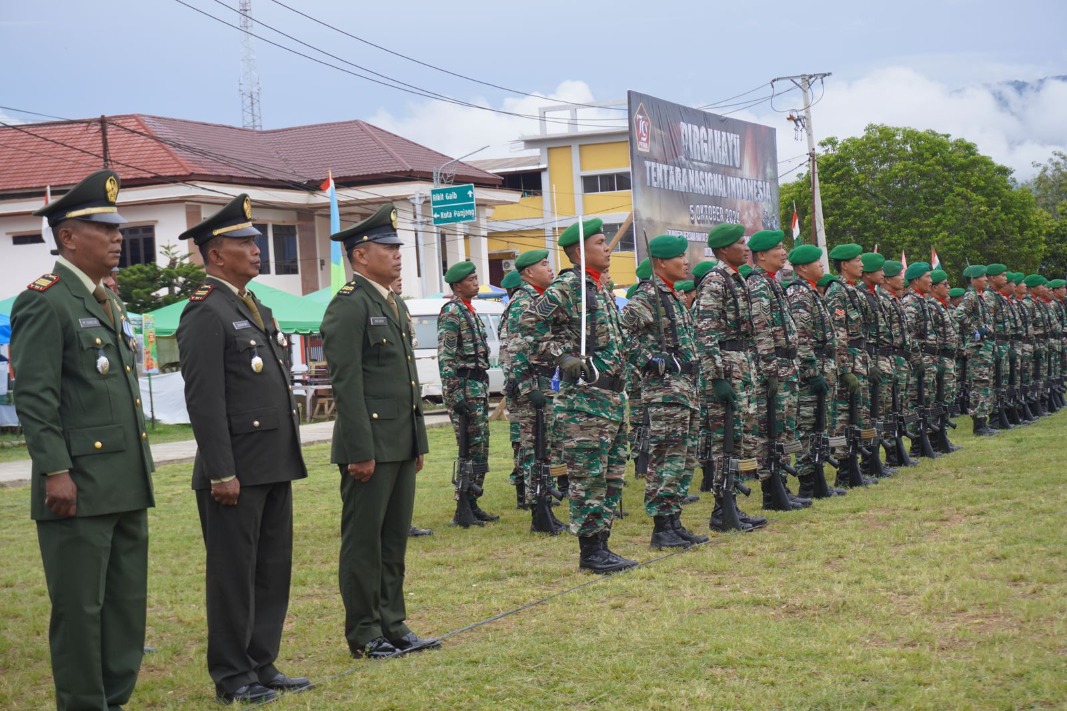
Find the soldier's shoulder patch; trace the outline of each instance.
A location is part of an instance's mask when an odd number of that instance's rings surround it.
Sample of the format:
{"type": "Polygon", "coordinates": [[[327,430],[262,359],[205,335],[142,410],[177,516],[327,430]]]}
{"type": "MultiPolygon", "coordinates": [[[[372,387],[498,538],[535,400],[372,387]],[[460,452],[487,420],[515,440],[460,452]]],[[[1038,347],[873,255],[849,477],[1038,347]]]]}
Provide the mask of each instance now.
{"type": "Polygon", "coordinates": [[[530,308],[540,317],[545,318],[551,315],[557,309],[557,304],[552,300],[543,296],[536,300],[530,308]]]}
{"type": "Polygon", "coordinates": [[[27,285],[28,289],[40,292],[44,292],[56,284],[60,279],[60,275],[53,273],[49,273],[43,275],[27,285]]]}
{"type": "Polygon", "coordinates": [[[341,296],[348,296],[361,288],[361,281],[354,279],[343,286],[338,290],[337,294],[341,296]]]}
{"type": "Polygon", "coordinates": [[[205,300],[208,295],[215,289],[215,285],[204,283],[188,298],[192,302],[197,302],[205,300]]]}

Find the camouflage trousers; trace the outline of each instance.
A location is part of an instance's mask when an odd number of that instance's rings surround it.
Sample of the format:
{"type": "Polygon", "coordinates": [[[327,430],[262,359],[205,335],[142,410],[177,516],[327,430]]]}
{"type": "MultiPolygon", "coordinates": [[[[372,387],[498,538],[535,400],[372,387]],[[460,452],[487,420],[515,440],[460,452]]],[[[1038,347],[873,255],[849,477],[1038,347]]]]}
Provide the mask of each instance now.
{"type": "Polygon", "coordinates": [[[934,402],[938,367],[941,356],[922,353],[920,364],[913,368],[907,400],[907,407],[917,415],[922,407],[931,407],[934,402]],[[920,376],[923,381],[923,390],[924,398],[920,401],[918,394],[920,376]]]}
{"type": "Polygon", "coordinates": [[[509,417],[509,442],[511,443],[513,454],[513,468],[509,478],[509,484],[514,486],[521,476],[521,461],[520,454],[521,450],[519,442],[520,435],[518,422],[513,416],[515,404],[509,401],[508,407],[509,417]]]}
{"type": "MultiPolygon", "coordinates": [[[[724,379],[732,384],[737,396],[733,411],[733,420],[730,425],[734,434],[734,447],[733,456],[740,459],[756,458],[757,415],[753,381],[754,367],[749,353],[740,351],[723,351],[724,379]]],[[[717,491],[723,486],[724,473],[721,464],[723,455],[726,427],[726,407],[709,395],[706,404],[706,418],[703,427],[710,436],[710,452],[717,462],[714,468],[715,476],[713,485],[717,491]]]]}
{"type": "MultiPolygon", "coordinates": [[[[472,462],[487,464],[489,451],[488,402],[487,394],[484,390],[480,397],[469,396],[465,401],[470,409],[466,431],[469,448],[469,457],[472,462]]],[[[453,409],[449,409],[449,417],[459,446],[460,432],[461,416],[453,409]]],[[[482,488],[485,478],[485,471],[472,475],[470,482],[482,488]]],[[[459,498],[457,493],[454,498],[459,498]]]]}
{"type": "Polygon", "coordinates": [[[1036,389],[1039,394],[1044,393],[1048,385],[1047,372],[1047,357],[1048,353],[1047,348],[1035,346],[1033,349],[1033,357],[1031,363],[1031,367],[1033,372],[1032,381],[1032,386],[1036,389]]]}
{"type": "MultiPolygon", "coordinates": [[[[639,457],[639,445],[638,440],[642,430],[645,425],[646,407],[639,398],[629,398],[627,438],[629,449],[630,457],[635,460],[639,457]]],[[[639,476],[641,472],[636,472],[639,476]]]]}
{"type": "MultiPolygon", "coordinates": [[[[536,409],[524,399],[515,405],[515,409],[509,411],[514,426],[518,427],[519,432],[518,451],[516,455],[516,466],[525,486],[525,500],[527,504],[535,504],[535,481],[534,483],[536,409]]],[[[546,453],[553,477],[564,474],[562,452],[552,398],[549,398],[544,408],[545,440],[546,453]]]]}
{"type": "Polygon", "coordinates": [[[627,457],[627,444],[623,422],[571,410],[559,410],[559,427],[563,442],[563,457],[570,485],[570,531],[578,536],[590,536],[602,531],[610,530],[613,518],[618,510],[622,495],[627,457]]]}
{"type": "Polygon", "coordinates": [[[779,380],[778,390],[772,403],[767,396],[767,384],[763,377],[757,377],[754,400],[757,411],[755,444],[759,468],[759,480],[769,479],[771,458],[769,451],[771,441],[785,443],[796,439],[798,400],[798,378],[795,362],[779,360],[778,371],[792,373],[779,380]],[[768,432],[768,415],[773,404],[777,432],[768,432]]]}
{"type": "Polygon", "coordinates": [[[991,384],[993,388],[995,400],[999,402],[1005,402],[1008,396],[1008,391],[1013,385],[1011,375],[1011,346],[1006,343],[994,345],[994,364],[993,373],[994,379],[991,384]],[[999,362],[999,377],[997,377],[998,367],[999,362]]]}
{"type": "MultiPolygon", "coordinates": [[[[798,386],[796,429],[796,437],[804,442],[804,450],[797,456],[796,463],[797,477],[814,474],[815,470],[811,455],[810,438],[815,431],[816,419],[818,408],[819,397],[811,393],[808,385],[800,382],[798,386]]],[[[830,386],[830,391],[823,396],[822,409],[822,434],[828,434],[831,423],[831,412],[835,385],[837,378],[836,371],[832,368],[827,372],[822,373],[830,386]]]]}
{"type": "Polygon", "coordinates": [[[1018,358],[1017,363],[1019,384],[1021,388],[1021,392],[1024,396],[1033,385],[1033,366],[1034,350],[1032,344],[1023,342],[1017,345],[1018,351],[1018,358]]]}
{"type": "Polygon", "coordinates": [[[646,404],[649,417],[649,440],[650,446],[648,471],[645,477],[645,510],[649,516],[670,516],[681,511],[681,503],[687,493],[696,463],[696,449],[699,430],[699,412],[681,404],[646,404]]]}
{"type": "Polygon", "coordinates": [[[944,370],[943,379],[943,393],[938,403],[945,408],[955,404],[958,396],[958,379],[956,368],[955,358],[949,357],[941,357],[940,363],[944,370]]]}
{"type": "MultiPolygon", "coordinates": [[[[868,380],[869,358],[865,350],[850,348],[850,361],[853,365],[851,372],[859,382],[859,389],[856,395],[858,411],[858,427],[868,427],[870,419],[870,385],[868,380]]],[[[846,433],[846,428],[849,423],[849,408],[850,394],[848,389],[843,383],[837,382],[835,390],[835,397],[832,410],[833,418],[833,435],[842,435],[846,433]]]]}
{"type": "MultiPolygon", "coordinates": [[[[880,374],[880,383],[877,389],[878,401],[877,405],[878,421],[884,423],[888,421],[892,411],[892,388],[896,372],[896,355],[872,355],[871,360],[872,367],[876,366],[880,374]]],[[[871,408],[872,417],[876,409],[872,397],[871,408]]],[[[898,384],[898,398],[900,393],[898,384]]]]}
{"type": "Polygon", "coordinates": [[[973,416],[979,418],[988,418],[993,409],[994,402],[993,381],[994,355],[994,345],[991,341],[983,340],[978,343],[976,348],[969,349],[968,356],[968,370],[967,374],[971,408],[973,416]]]}

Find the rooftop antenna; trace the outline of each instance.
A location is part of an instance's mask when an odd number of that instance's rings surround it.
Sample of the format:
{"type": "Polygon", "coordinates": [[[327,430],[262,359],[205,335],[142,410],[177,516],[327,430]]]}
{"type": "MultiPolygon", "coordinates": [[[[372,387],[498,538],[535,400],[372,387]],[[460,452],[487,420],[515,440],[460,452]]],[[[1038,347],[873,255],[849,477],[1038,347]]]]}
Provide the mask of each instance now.
{"type": "Polygon", "coordinates": [[[239,83],[239,87],[242,103],[242,124],[244,128],[262,130],[262,123],[260,109],[260,81],[256,64],[256,60],[252,34],[253,23],[251,13],[251,0],[239,0],[240,28],[242,32],[242,46],[241,77],[239,83]]]}

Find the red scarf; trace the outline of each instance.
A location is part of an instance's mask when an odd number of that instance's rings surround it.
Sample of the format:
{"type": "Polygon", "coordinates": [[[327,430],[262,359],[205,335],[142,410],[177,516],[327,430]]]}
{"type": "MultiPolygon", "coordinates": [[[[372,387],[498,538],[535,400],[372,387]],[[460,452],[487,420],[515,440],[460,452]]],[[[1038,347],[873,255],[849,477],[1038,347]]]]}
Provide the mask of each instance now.
{"type": "Polygon", "coordinates": [[[934,298],[936,298],[947,310],[949,307],[948,300],[946,299],[942,299],[942,298],[935,295],[934,298]]]}
{"type": "Polygon", "coordinates": [[[462,303],[472,312],[470,313],[475,313],[471,300],[461,299],[462,303]]]}
{"type": "Polygon", "coordinates": [[[659,277],[664,284],[668,286],[669,289],[673,290],[674,288],[674,282],[668,280],[662,277],[659,277]]]}
{"type": "Polygon", "coordinates": [[[545,289],[531,283],[530,282],[530,286],[536,290],[539,295],[542,295],[545,291],[545,289]]]}
{"type": "Polygon", "coordinates": [[[599,286],[601,282],[601,273],[591,268],[586,267],[586,273],[591,276],[599,286]]]}
{"type": "Polygon", "coordinates": [[[810,279],[805,278],[805,281],[807,281],[813,290],[817,290],[818,284],[817,286],[817,281],[814,281],[810,279]]]}

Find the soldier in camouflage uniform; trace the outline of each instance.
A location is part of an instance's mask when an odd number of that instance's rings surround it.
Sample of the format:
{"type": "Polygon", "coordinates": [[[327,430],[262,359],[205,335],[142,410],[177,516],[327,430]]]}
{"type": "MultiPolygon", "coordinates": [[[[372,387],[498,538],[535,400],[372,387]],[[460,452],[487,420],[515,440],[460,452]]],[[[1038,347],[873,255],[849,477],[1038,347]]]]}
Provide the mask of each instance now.
{"type": "Polygon", "coordinates": [[[1003,292],[1008,282],[1006,265],[995,263],[985,267],[989,287],[983,295],[990,318],[993,331],[993,386],[997,417],[1001,429],[1008,429],[1020,424],[1015,408],[1009,404],[1012,386],[1012,373],[1018,369],[1017,359],[1013,364],[1012,339],[1018,328],[1016,322],[1017,316],[1010,300],[1003,292]]]}
{"type": "MultiPolygon", "coordinates": [[[[869,357],[866,350],[866,336],[868,325],[866,313],[867,305],[854,284],[862,277],[862,247],[855,243],[839,245],[832,250],[829,256],[839,277],[828,285],[825,295],[825,302],[834,326],[836,341],[835,359],[837,364],[838,376],[834,409],[834,435],[844,435],[848,425],[850,396],[855,395],[857,399],[859,427],[866,427],[869,420],[869,357]]],[[[848,486],[848,480],[843,470],[838,472],[837,486],[848,486]]],[[[864,483],[868,484],[875,480],[864,477],[864,483]]]]}
{"type": "Polygon", "coordinates": [[[509,378],[510,364],[506,346],[509,340],[507,322],[507,317],[513,305],[513,296],[516,289],[523,283],[517,271],[511,270],[503,278],[500,285],[506,292],[508,301],[498,327],[498,336],[500,345],[499,354],[499,361],[505,380],[505,399],[509,416],[509,440],[511,444],[513,456],[513,467],[509,477],[509,482],[516,490],[516,508],[526,510],[525,482],[522,475],[520,447],[520,429],[518,420],[512,415],[515,404],[514,399],[506,393],[506,384],[509,378]]]}
{"type": "MultiPolygon", "coordinates": [[[[955,365],[960,345],[958,323],[949,308],[949,289],[948,274],[940,269],[931,271],[931,299],[928,301],[936,330],[940,338],[939,376],[942,380],[940,393],[935,386],[935,400],[939,406],[948,410],[944,418],[956,414],[954,405],[957,400],[957,377],[955,365]]],[[[944,453],[951,453],[960,449],[947,438],[947,425],[939,429],[937,436],[932,441],[935,450],[944,453]]]]}
{"type": "Polygon", "coordinates": [[[673,284],[688,273],[687,239],[663,234],[651,240],[649,246],[654,276],[644,281],[622,312],[622,322],[630,349],[629,358],[635,377],[639,378],[643,409],[648,422],[649,451],[644,502],[646,513],[655,519],[650,545],[655,548],[689,548],[692,544],[707,542],[707,537],[692,534],[680,522],[681,506],[696,464],[699,408],[697,385],[699,364],[690,313],[673,288],[673,284]]]}
{"type": "MultiPolygon", "coordinates": [[[[909,336],[913,344],[910,381],[908,393],[908,407],[917,418],[921,411],[932,407],[935,399],[935,387],[940,367],[941,337],[937,332],[930,305],[930,292],[932,284],[930,265],[924,262],[917,262],[909,266],[904,275],[909,287],[902,299],[906,317],[909,336]],[[923,386],[923,398],[919,397],[920,378],[923,386]]],[[[910,453],[912,458],[924,456],[920,437],[912,438],[910,453]]],[[[928,421],[928,426],[935,424],[928,421]]],[[[919,428],[918,421],[914,427],[919,428]]]]}
{"type": "MultiPolygon", "coordinates": [[[[643,404],[641,389],[642,379],[639,372],[635,372],[633,363],[627,362],[627,369],[628,429],[627,434],[630,456],[635,461],[635,479],[644,480],[648,470],[649,438],[648,440],[649,420],[643,404]]],[[[645,258],[638,265],[635,272],[638,282],[628,289],[626,296],[628,300],[633,298],[643,283],[651,277],[652,270],[650,258],[645,258]]]]}
{"type": "MultiPolygon", "coordinates": [[[[905,408],[910,378],[910,368],[913,346],[908,334],[907,320],[901,299],[904,292],[903,264],[894,260],[886,260],[882,268],[885,281],[876,289],[886,316],[886,329],[891,350],[891,369],[881,372],[887,394],[887,412],[892,412],[894,417],[902,416],[905,408]],[[894,385],[897,394],[896,405],[899,411],[893,411],[893,397],[894,385]]],[[[903,462],[894,445],[887,448],[886,463],[891,466],[912,466],[913,464],[903,452],[903,462]]]]}
{"type": "Polygon", "coordinates": [[[1046,317],[1048,345],[1047,358],[1048,362],[1046,372],[1046,388],[1047,408],[1051,414],[1062,408],[1060,395],[1059,370],[1062,359],[1062,340],[1056,308],[1056,303],[1051,287],[1052,282],[1046,278],[1042,277],[1040,300],[1046,317]]]}
{"type": "Polygon", "coordinates": [[[687,310],[691,310],[696,296],[696,283],[692,280],[682,280],[675,283],[674,287],[679,296],[682,300],[683,304],[687,310]]]}
{"type": "MultiPolygon", "coordinates": [[[[453,296],[441,309],[438,319],[438,363],[442,387],[442,398],[446,406],[458,441],[460,437],[460,428],[465,417],[470,459],[475,464],[467,496],[476,525],[498,520],[499,516],[485,512],[478,505],[477,500],[483,490],[485,475],[488,470],[489,437],[488,420],[488,404],[489,386],[487,373],[490,353],[484,324],[475,312],[472,300],[478,293],[479,283],[474,264],[469,261],[461,261],[449,268],[445,275],[445,282],[452,287],[453,296]]],[[[458,505],[454,523],[461,524],[458,505]]],[[[458,502],[460,494],[457,490],[455,496],[458,502]]]]}
{"type": "Polygon", "coordinates": [[[821,262],[822,250],[814,245],[802,245],[793,249],[788,256],[797,277],[786,290],[797,334],[799,392],[796,437],[809,444],[797,458],[796,469],[800,485],[798,495],[805,498],[824,498],[847,493],[844,489],[828,486],[824,477],[818,477],[809,440],[815,431],[817,408],[822,399],[822,435],[827,435],[831,426],[830,405],[833,399],[833,384],[837,382],[836,354],[836,338],[829,312],[817,290],[817,282],[824,274],[821,262]]]}
{"type": "Polygon", "coordinates": [[[984,265],[970,265],[963,273],[969,284],[959,308],[959,325],[962,345],[967,359],[968,388],[975,434],[984,435],[997,432],[997,422],[989,419],[993,412],[994,400],[992,383],[994,363],[994,338],[990,312],[983,295],[988,284],[984,265]]]}
{"type": "Polygon", "coordinates": [[[623,330],[613,297],[600,282],[601,273],[610,265],[610,251],[602,231],[602,220],[596,218],[569,226],[557,241],[573,264],[580,265],[580,233],[584,236],[586,269],[575,268],[563,271],[519,319],[523,337],[514,341],[513,371],[520,393],[536,405],[544,393],[535,389],[527,371],[531,353],[542,352],[554,359],[561,371],[561,387],[556,399],[556,414],[561,420],[564,456],[570,483],[570,531],[578,535],[580,550],[579,568],[598,573],[609,573],[635,566],[637,562],[615,555],[608,546],[612,523],[621,500],[627,456],[624,423],[626,403],[626,356],[623,330]],[[587,329],[582,333],[582,311],[586,313],[587,329]],[[587,296],[582,303],[582,282],[587,296]]]}
{"type": "Polygon", "coordinates": [[[1022,413],[1028,422],[1036,421],[1037,415],[1032,395],[1033,377],[1032,363],[1034,350],[1033,343],[1032,325],[1030,321],[1029,310],[1025,302],[1026,297],[1029,291],[1025,284],[1025,275],[1020,272],[1014,272],[1011,280],[1014,286],[1012,303],[1015,307],[1019,325],[1019,339],[1017,343],[1018,367],[1017,371],[1022,405],[1022,413]]]}
{"type": "Polygon", "coordinates": [[[1040,274],[1030,274],[1023,280],[1028,292],[1023,301],[1032,339],[1032,358],[1028,368],[1032,371],[1031,382],[1033,407],[1037,407],[1035,414],[1041,416],[1049,415],[1046,396],[1047,388],[1048,330],[1048,324],[1040,302],[1041,290],[1044,279],[1040,274]]]}
{"type": "MultiPolygon", "coordinates": [[[[531,531],[558,535],[566,526],[556,519],[549,507],[547,521],[537,516],[534,478],[535,468],[535,429],[537,410],[527,397],[521,395],[519,385],[515,378],[513,359],[526,357],[527,352],[511,347],[523,339],[521,317],[534,301],[540,298],[555,276],[548,262],[548,250],[542,249],[521,253],[514,262],[520,281],[501,318],[501,349],[505,378],[505,390],[509,405],[509,419],[519,431],[518,468],[522,481],[521,489],[524,493],[524,508],[531,509],[531,531]]],[[[523,370],[533,380],[532,389],[541,392],[546,399],[543,409],[545,446],[553,476],[565,476],[565,468],[553,410],[555,393],[551,387],[556,365],[544,361],[539,353],[534,353],[534,362],[528,363],[523,370]]],[[[551,492],[545,491],[543,495],[548,496],[551,492]]]]}
{"type": "Polygon", "coordinates": [[[1058,334],[1057,342],[1059,350],[1054,372],[1058,389],[1057,396],[1058,405],[1062,408],[1067,406],[1064,395],[1064,381],[1067,365],[1067,279],[1052,279],[1048,285],[1052,295],[1051,301],[1052,311],[1055,317],[1055,327],[1058,334]]]}
{"type": "MultiPolygon", "coordinates": [[[[723,501],[728,497],[733,504],[735,491],[725,491],[725,473],[722,462],[725,429],[728,425],[735,435],[733,457],[742,460],[755,458],[756,405],[753,399],[754,346],[750,304],[747,289],[739,271],[749,252],[743,241],[744,226],[736,224],[720,224],[710,231],[707,243],[714,251],[718,264],[703,276],[694,305],[694,322],[701,361],[705,419],[702,438],[710,438],[709,446],[699,456],[718,455],[712,464],[714,473],[712,488],[716,500],[710,526],[716,530],[733,530],[723,520],[723,501]],[[728,403],[733,406],[733,420],[726,423],[725,418],[728,403]]],[[[768,522],[764,517],[750,516],[739,510],[740,525],[734,528],[747,532],[768,522]]]]}
{"type": "Polygon", "coordinates": [[[780,465],[788,465],[788,456],[781,448],[796,440],[796,420],[798,389],[797,343],[796,327],[783,287],[776,281],[776,274],[785,264],[787,253],[781,244],[784,234],[778,230],[762,230],[749,239],[748,246],[757,264],[746,281],[750,301],[756,354],[756,401],[764,400],[767,409],[757,417],[756,452],[761,455],[759,474],[763,496],[763,508],[767,510],[793,510],[811,505],[811,499],[792,496],[785,487],[785,471],[780,465]],[[774,407],[776,432],[769,432],[769,407],[774,407]]]}
{"type": "MultiPolygon", "coordinates": [[[[881,436],[887,434],[886,422],[891,406],[891,391],[894,357],[889,324],[890,315],[877,291],[885,282],[884,267],[886,260],[883,255],[874,252],[861,254],[863,266],[862,282],[857,285],[857,290],[865,302],[868,325],[866,344],[869,362],[868,378],[870,385],[869,399],[872,425],[881,436]]],[[[870,448],[871,455],[865,458],[864,469],[872,477],[885,477],[897,473],[894,469],[881,463],[881,444],[877,443],[870,448]]]]}

